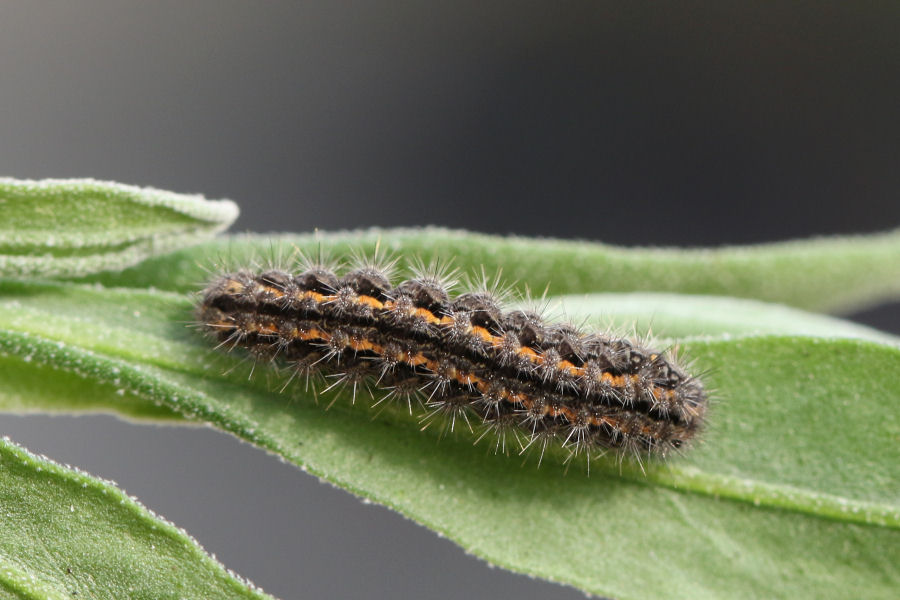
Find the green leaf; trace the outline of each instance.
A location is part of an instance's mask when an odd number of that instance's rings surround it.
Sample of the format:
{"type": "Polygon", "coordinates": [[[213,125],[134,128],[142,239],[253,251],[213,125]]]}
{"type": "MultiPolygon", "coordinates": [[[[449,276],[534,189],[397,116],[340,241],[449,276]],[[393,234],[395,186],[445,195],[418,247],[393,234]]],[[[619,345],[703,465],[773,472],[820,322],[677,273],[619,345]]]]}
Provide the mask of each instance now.
{"type": "Polygon", "coordinates": [[[586,321],[600,327],[628,324],[641,334],[651,332],[658,337],[674,339],[696,336],[783,334],[829,337],[853,337],[896,344],[897,337],[853,322],[817,315],[780,305],[745,299],[710,296],[694,296],[679,294],[634,293],[630,294],[593,294],[553,298],[548,304],[551,314],[558,303],[560,313],[575,322],[586,321]]]}
{"type": "Polygon", "coordinates": [[[626,313],[666,334],[706,334],[679,342],[717,394],[702,443],[684,456],[642,466],[598,459],[587,477],[581,464],[563,466],[558,451],[540,467],[515,455],[496,454],[465,430],[442,439],[394,406],[375,419],[365,406],[339,402],[326,411],[330,398],[315,400],[296,382],[279,394],[282,380],[261,365],[252,379],[236,357],[220,355],[191,327],[191,299],[174,293],[65,284],[0,282],[0,348],[10,367],[0,371],[0,406],[8,400],[6,391],[21,377],[52,379],[48,366],[83,379],[112,410],[135,397],[236,434],[345,489],[393,508],[456,541],[468,551],[501,566],[623,600],[643,598],[894,598],[900,582],[900,381],[896,376],[900,352],[898,339],[832,319],[773,306],[702,297],[662,303],[655,296],[587,297],[571,312],[626,313]],[[733,324],[722,316],[735,310],[733,324]]]}
{"type": "Polygon", "coordinates": [[[270,597],[228,572],[183,531],[156,516],[113,485],[34,455],[3,438],[0,445],[0,597],[30,599],[108,598],[158,599],[163,598],[253,598],[261,600],[270,597]]]}
{"type": "Polygon", "coordinates": [[[603,292],[630,292],[645,291],[752,298],[822,312],[848,311],[900,298],[900,229],[876,235],[833,237],[762,245],[725,247],[715,249],[625,248],[594,243],[492,236],[463,232],[424,228],[276,236],[236,236],[219,239],[198,247],[149,260],[131,269],[90,278],[108,285],[183,291],[192,291],[208,276],[204,270],[225,264],[245,266],[250,262],[283,262],[299,250],[314,256],[320,246],[337,256],[347,256],[353,251],[372,249],[379,240],[383,249],[407,257],[453,259],[453,264],[474,275],[483,267],[490,276],[502,268],[503,279],[540,296],[546,288],[551,295],[603,292]]]}
{"type": "Polygon", "coordinates": [[[200,196],[177,194],[159,190],[91,180],[49,180],[35,181],[0,178],[0,276],[79,276],[100,271],[131,266],[146,258],[198,243],[227,228],[237,217],[238,207],[229,200],[209,201],[200,196]]]}

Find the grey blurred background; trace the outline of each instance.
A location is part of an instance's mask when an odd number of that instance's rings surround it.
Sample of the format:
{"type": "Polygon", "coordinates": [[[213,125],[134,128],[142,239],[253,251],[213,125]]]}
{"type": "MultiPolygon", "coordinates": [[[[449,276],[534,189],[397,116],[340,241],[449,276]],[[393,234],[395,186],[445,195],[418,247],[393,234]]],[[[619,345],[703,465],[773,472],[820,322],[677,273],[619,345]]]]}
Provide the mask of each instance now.
{"type": "MultiPolygon", "coordinates": [[[[489,232],[581,238],[624,244],[706,245],[760,242],[812,235],[876,231],[900,225],[900,9],[892,2],[493,2],[126,2],[109,0],[84,2],[0,2],[0,174],[21,177],[92,177],[235,199],[244,209],[236,230],[267,231],[434,224],[489,232]]],[[[225,564],[281,598],[582,598],[580,592],[489,568],[448,542],[382,508],[369,506],[227,436],[211,431],[133,426],[109,417],[0,416],[0,432],[33,450],[115,481],[147,505],[189,531],[225,564]]],[[[851,315],[856,319],[900,334],[900,304],[851,315]]]]}

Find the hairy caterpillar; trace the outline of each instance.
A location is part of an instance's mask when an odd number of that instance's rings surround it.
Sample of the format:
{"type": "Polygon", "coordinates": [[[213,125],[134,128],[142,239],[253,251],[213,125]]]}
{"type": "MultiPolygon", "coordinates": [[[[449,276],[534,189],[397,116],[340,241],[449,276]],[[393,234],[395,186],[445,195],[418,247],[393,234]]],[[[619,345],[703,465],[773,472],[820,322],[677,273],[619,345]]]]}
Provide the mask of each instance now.
{"type": "Polygon", "coordinates": [[[569,450],[569,457],[584,454],[590,456],[612,449],[621,454],[662,456],[687,444],[702,426],[708,400],[701,381],[689,375],[673,358],[628,339],[582,330],[567,323],[547,323],[537,312],[502,309],[497,286],[484,285],[452,297],[453,279],[444,269],[417,267],[410,278],[392,285],[393,263],[361,258],[341,275],[332,265],[304,259],[296,274],[274,269],[259,271],[241,270],[216,276],[201,294],[197,309],[198,322],[222,345],[245,348],[255,355],[274,360],[292,370],[291,377],[325,375],[326,390],[344,384],[354,392],[379,390],[380,400],[400,400],[421,412],[423,423],[442,417],[451,428],[461,421],[484,429],[478,439],[494,434],[497,448],[505,448],[508,435],[513,433],[523,451],[537,446],[542,458],[548,445],[554,442],[569,450]]]}

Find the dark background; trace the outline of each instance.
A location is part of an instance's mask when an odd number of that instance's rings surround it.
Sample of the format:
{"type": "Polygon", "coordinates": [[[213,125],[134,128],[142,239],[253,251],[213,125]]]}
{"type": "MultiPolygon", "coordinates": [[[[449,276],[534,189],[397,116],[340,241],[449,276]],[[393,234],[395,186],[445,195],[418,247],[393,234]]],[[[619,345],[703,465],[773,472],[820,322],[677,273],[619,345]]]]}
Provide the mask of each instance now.
{"type": "MultiPolygon", "coordinates": [[[[705,3],[575,2],[126,2],[122,1],[0,3],[0,173],[17,177],[92,177],[235,199],[243,209],[236,230],[270,231],[434,224],[489,232],[581,238],[624,244],[710,245],[769,241],[810,235],[875,231],[900,226],[900,8],[893,2],[711,2],[705,3]]],[[[450,543],[384,509],[369,506],[221,433],[127,425],[110,417],[1,417],[0,432],[36,451],[112,480],[188,531],[225,564],[281,598],[547,598],[582,598],[582,593],[486,567],[450,543]]],[[[853,318],[900,333],[900,304],[854,314],[853,318]]]]}

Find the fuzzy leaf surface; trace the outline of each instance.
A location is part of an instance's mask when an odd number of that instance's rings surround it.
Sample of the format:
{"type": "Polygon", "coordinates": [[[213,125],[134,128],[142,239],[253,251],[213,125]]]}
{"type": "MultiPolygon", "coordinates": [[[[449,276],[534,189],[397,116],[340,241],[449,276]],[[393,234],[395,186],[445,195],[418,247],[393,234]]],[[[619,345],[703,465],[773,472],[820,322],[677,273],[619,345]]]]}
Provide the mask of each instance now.
{"type": "Polygon", "coordinates": [[[198,195],[178,194],[155,189],[84,179],[34,181],[0,178],[0,276],[79,276],[100,271],[131,266],[146,258],[204,241],[228,227],[238,216],[237,206],[229,200],[209,201],[198,195]]]}
{"type": "Polygon", "coordinates": [[[416,229],[394,229],[300,235],[223,237],[194,248],[155,258],[120,273],[103,274],[89,279],[109,285],[193,292],[209,277],[205,269],[236,268],[252,263],[290,263],[299,251],[315,258],[320,248],[333,256],[344,257],[360,251],[371,251],[379,241],[383,252],[422,259],[426,263],[434,259],[450,261],[465,274],[479,276],[481,267],[491,277],[500,270],[504,281],[514,283],[517,291],[531,290],[532,295],[541,296],[545,289],[552,295],[606,292],[657,292],[738,297],[784,304],[818,312],[842,312],[900,299],[900,229],[880,234],[819,238],[778,243],[703,249],[653,248],[626,248],[596,243],[494,236],[432,228],[416,229]]]}
{"type": "Polygon", "coordinates": [[[183,531],[154,515],[114,485],[34,455],[6,439],[0,439],[0,598],[61,600],[73,598],[146,599],[174,598],[185,599],[239,598],[263,600],[272,598],[228,572],[183,531]]]}
{"type": "Polygon", "coordinates": [[[487,444],[473,445],[476,435],[462,429],[443,438],[430,428],[423,432],[404,407],[391,407],[375,418],[364,402],[337,401],[328,411],[329,396],[315,399],[296,382],[279,394],[283,380],[260,364],[253,378],[237,356],[223,356],[189,326],[192,302],[185,295],[156,291],[6,281],[0,285],[0,345],[7,367],[0,371],[0,404],[18,410],[30,384],[46,382],[32,391],[44,409],[80,410],[52,392],[53,378],[79,379],[98,407],[136,412],[156,406],[195,421],[205,421],[280,455],[300,467],[350,491],[393,508],[456,541],[468,551],[501,566],[622,600],[649,598],[894,598],[900,582],[900,381],[896,376],[900,353],[896,338],[798,310],[785,319],[784,309],[752,303],[751,315],[730,329],[721,315],[741,309],[718,298],[684,298],[682,307],[664,312],[653,297],[586,297],[575,311],[620,312],[650,322],[660,335],[698,334],[679,343],[717,393],[703,440],[683,457],[645,465],[597,459],[588,477],[582,464],[562,465],[563,452],[553,452],[538,469],[535,459],[495,453],[487,444]],[[6,389],[20,390],[11,400],[6,389]]]}

